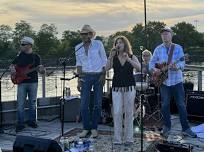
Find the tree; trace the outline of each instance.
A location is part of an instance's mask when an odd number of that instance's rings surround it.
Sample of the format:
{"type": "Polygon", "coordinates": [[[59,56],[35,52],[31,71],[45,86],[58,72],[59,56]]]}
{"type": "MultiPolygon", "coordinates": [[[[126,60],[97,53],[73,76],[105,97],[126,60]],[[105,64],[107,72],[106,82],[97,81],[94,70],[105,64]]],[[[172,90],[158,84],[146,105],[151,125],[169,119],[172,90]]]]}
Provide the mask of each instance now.
{"type": "MultiPolygon", "coordinates": [[[[160,33],[161,29],[166,25],[163,22],[151,21],[149,22],[148,22],[146,26],[146,31],[145,28],[141,23],[139,24],[135,24],[137,25],[133,27],[132,32],[132,45],[134,50],[140,50],[140,46],[144,46],[144,49],[147,49],[153,52],[154,48],[159,44],[161,43],[161,38],[160,33]],[[145,48],[145,46],[147,43],[147,48],[145,48]]],[[[135,51],[135,53],[139,53],[139,51],[135,51]]]]}
{"type": "Polygon", "coordinates": [[[80,44],[81,40],[79,32],[72,31],[68,30],[65,30],[62,35],[62,37],[60,49],[60,56],[65,56],[71,59],[70,62],[72,64],[76,63],[75,62],[75,47],[79,42],[80,44]]]}
{"type": "Polygon", "coordinates": [[[131,35],[132,39],[132,47],[134,51],[134,54],[139,54],[140,45],[141,46],[145,46],[145,39],[144,28],[142,24],[140,23],[138,24],[137,24],[133,27],[131,33],[132,31],[131,35]]]}
{"type": "Polygon", "coordinates": [[[183,48],[187,49],[191,47],[193,47],[204,46],[204,40],[202,34],[197,31],[196,30],[194,26],[192,24],[184,22],[180,22],[182,23],[178,23],[172,27],[173,32],[175,33],[174,38],[174,42],[179,44],[183,46],[183,48]]]}
{"type": "Polygon", "coordinates": [[[153,53],[153,51],[156,47],[157,46],[162,43],[161,36],[160,31],[161,33],[161,31],[165,26],[166,25],[162,22],[155,21],[151,21],[149,22],[148,23],[146,28],[147,38],[147,49],[151,50],[153,53]]]}
{"type": "Polygon", "coordinates": [[[6,25],[0,25],[0,55],[2,59],[6,57],[9,57],[14,56],[15,52],[14,54],[14,50],[13,48],[11,38],[12,40],[12,30],[10,26],[6,25]]]}
{"type": "Polygon", "coordinates": [[[10,26],[6,25],[0,25],[0,41],[5,42],[7,42],[12,39],[12,30],[10,26]]]}
{"type": "Polygon", "coordinates": [[[43,24],[40,29],[36,36],[35,42],[37,50],[37,51],[42,57],[46,58],[51,56],[55,56],[55,58],[58,53],[58,50],[60,43],[57,37],[57,33],[58,34],[56,26],[54,24],[46,25],[48,24],[43,24]]]}
{"type": "Polygon", "coordinates": [[[35,31],[32,30],[32,26],[28,23],[25,21],[21,20],[20,22],[15,24],[15,30],[13,32],[13,42],[16,50],[18,50],[19,49],[20,41],[24,36],[28,36],[33,38],[34,40],[35,36],[35,31]]]}

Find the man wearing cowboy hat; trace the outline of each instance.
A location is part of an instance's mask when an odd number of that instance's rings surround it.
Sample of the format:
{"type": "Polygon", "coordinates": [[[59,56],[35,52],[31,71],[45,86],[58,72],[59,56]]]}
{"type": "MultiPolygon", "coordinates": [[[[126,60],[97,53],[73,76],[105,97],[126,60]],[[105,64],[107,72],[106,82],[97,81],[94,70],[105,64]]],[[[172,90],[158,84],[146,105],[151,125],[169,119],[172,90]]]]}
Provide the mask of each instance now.
{"type": "Polygon", "coordinates": [[[104,47],[101,41],[97,40],[93,40],[93,39],[95,35],[95,31],[89,26],[91,25],[84,25],[81,30],[80,33],[82,41],[82,42],[75,47],[76,63],[77,68],[77,72],[81,77],[82,78],[78,80],[78,85],[77,87],[80,92],[81,90],[81,111],[83,126],[83,132],[78,136],[83,137],[85,137],[89,132],[91,130],[92,137],[95,138],[97,137],[97,133],[98,121],[100,117],[101,111],[102,95],[103,87],[105,80],[105,75],[104,68],[106,64],[107,60],[107,59],[104,47]],[[93,110],[92,113],[89,109],[90,99],[90,94],[93,87],[94,97],[93,110]],[[91,124],[90,120],[92,120],[91,124]]]}

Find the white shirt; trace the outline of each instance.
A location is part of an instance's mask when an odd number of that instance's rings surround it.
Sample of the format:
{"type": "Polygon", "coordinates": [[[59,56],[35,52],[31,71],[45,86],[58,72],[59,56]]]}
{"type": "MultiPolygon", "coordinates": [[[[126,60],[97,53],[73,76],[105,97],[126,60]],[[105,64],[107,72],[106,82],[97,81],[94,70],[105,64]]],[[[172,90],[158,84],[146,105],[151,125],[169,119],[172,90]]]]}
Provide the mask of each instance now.
{"type": "Polygon", "coordinates": [[[92,40],[90,46],[88,50],[88,55],[86,55],[84,47],[80,47],[84,44],[82,43],[78,44],[75,48],[76,62],[76,66],[81,66],[82,68],[82,72],[98,72],[98,73],[102,72],[102,68],[105,67],[107,60],[107,58],[104,47],[101,41],[97,40],[92,40]]]}

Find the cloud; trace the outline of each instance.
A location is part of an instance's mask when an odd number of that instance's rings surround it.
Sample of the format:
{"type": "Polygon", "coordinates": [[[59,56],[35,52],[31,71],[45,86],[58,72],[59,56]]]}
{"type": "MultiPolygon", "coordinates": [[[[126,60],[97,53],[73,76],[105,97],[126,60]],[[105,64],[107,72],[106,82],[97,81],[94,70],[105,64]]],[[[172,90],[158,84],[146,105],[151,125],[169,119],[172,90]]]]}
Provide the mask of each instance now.
{"type": "MultiPolygon", "coordinates": [[[[57,26],[59,31],[61,32],[67,29],[76,30],[80,29],[83,24],[90,24],[95,27],[98,32],[106,35],[113,31],[124,29],[128,29],[133,25],[143,22],[144,18],[144,13],[143,6],[144,8],[143,0],[42,0],[26,0],[26,2],[22,0],[15,0],[15,2],[12,0],[1,0],[0,5],[0,22],[4,24],[13,24],[20,20],[24,20],[30,23],[35,29],[39,29],[43,23],[53,23],[57,26]]],[[[204,0],[171,0],[173,1],[165,0],[147,0],[147,19],[152,21],[155,20],[159,20],[167,22],[175,23],[182,20],[187,21],[193,21],[195,17],[198,17],[200,25],[202,25],[204,18],[199,17],[204,14],[204,0]]],[[[204,26],[203,28],[199,28],[199,30],[204,31],[204,26]]]]}

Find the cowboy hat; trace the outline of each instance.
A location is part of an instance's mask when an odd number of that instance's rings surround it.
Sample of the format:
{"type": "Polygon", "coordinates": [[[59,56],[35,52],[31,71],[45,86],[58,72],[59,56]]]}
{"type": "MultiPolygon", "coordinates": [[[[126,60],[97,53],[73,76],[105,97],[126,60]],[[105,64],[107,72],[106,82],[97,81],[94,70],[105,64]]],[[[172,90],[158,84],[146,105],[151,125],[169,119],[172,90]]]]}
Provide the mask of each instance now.
{"type": "Polygon", "coordinates": [[[90,25],[84,25],[81,30],[80,33],[80,34],[85,33],[93,33],[94,36],[96,33],[91,27],[90,25]]]}

